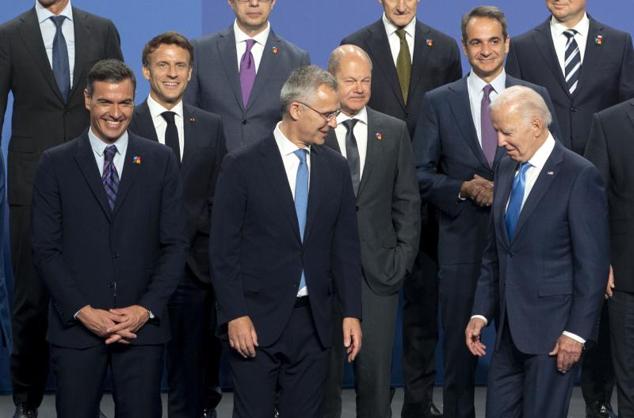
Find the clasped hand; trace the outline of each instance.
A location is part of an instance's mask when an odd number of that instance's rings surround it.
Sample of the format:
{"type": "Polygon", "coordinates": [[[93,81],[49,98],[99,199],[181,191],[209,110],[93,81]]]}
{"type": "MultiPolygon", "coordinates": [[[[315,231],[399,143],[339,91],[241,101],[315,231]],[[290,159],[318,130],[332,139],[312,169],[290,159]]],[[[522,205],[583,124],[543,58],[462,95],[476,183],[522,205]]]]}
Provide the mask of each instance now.
{"type": "Polygon", "coordinates": [[[128,307],[108,310],[95,308],[88,305],[80,310],[77,315],[77,319],[87,328],[95,334],[105,339],[105,344],[119,343],[124,344],[128,344],[133,340],[137,338],[136,332],[149,320],[149,311],[141,306],[137,305],[133,305],[128,307]]]}

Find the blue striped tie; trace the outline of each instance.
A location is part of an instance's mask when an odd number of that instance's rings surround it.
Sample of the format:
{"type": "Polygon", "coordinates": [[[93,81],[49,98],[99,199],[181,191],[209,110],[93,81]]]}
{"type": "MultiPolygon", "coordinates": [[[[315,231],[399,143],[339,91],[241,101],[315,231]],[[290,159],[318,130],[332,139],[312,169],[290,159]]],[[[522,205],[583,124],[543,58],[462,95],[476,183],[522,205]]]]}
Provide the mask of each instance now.
{"type": "Polygon", "coordinates": [[[567,87],[570,94],[574,93],[577,87],[578,83],[581,66],[581,57],[578,45],[574,37],[577,31],[573,29],[570,29],[563,32],[567,38],[567,42],[565,48],[565,61],[564,65],[565,71],[565,78],[567,87]]]}
{"type": "MultiPolygon", "coordinates": [[[[295,207],[299,228],[300,236],[303,241],[306,222],[308,198],[308,182],[309,174],[307,164],[307,149],[299,149],[293,152],[300,160],[296,175],[295,194],[295,207]]],[[[299,289],[306,287],[305,276],[304,271],[302,270],[299,287],[299,289]]]]}
{"type": "Polygon", "coordinates": [[[114,157],[117,152],[117,149],[115,145],[108,145],[104,151],[104,161],[102,179],[108,202],[111,209],[114,208],[119,185],[119,176],[113,161],[114,157]]]}
{"type": "Polygon", "coordinates": [[[525,178],[527,170],[532,166],[527,161],[520,164],[518,172],[515,177],[513,183],[507,208],[505,219],[509,240],[510,241],[513,239],[518,220],[521,212],[525,189],[525,178]]]}
{"type": "Polygon", "coordinates": [[[66,18],[65,16],[54,16],[50,18],[56,26],[56,30],[53,41],[52,56],[52,68],[58,86],[64,100],[67,101],[70,90],[70,68],[68,52],[65,38],[62,31],[62,26],[66,18]]]}

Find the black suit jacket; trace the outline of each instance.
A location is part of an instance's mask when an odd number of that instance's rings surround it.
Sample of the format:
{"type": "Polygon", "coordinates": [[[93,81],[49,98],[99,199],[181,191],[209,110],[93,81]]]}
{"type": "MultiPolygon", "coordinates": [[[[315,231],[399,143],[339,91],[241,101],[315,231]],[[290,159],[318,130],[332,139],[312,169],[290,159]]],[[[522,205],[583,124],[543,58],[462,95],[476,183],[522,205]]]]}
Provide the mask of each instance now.
{"type": "MultiPolygon", "coordinates": [[[[183,190],[183,202],[186,215],[185,220],[186,236],[189,243],[189,251],[187,259],[187,266],[194,277],[203,283],[211,283],[208,255],[210,219],[216,182],[221,162],[226,152],[221,120],[219,116],[185,104],[183,108],[184,124],[184,151],[180,167],[180,173],[183,190]]],[[[129,130],[143,137],[157,141],[158,140],[147,102],[135,107],[134,115],[129,130]]]]}
{"type": "MultiPolygon", "coordinates": [[[[361,255],[364,277],[370,288],[378,295],[390,295],[399,291],[406,276],[410,273],[418,250],[420,226],[420,197],[415,177],[412,147],[406,125],[403,121],[376,111],[367,106],[368,126],[367,150],[363,172],[356,199],[357,217],[361,247],[361,255]]],[[[339,144],[333,129],[326,138],[326,144],[340,153],[339,144]]]]}
{"type": "MultiPolygon", "coordinates": [[[[440,264],[480,263],[486,240],[490,208],[479,206],[469,199],[461,201],[458,197],[462,183],[473,178],[475,174],[493,181],[495,167],[502,156],[507,155],[503,147],[497,149],[493,167],[489,165],[480,145],[472,116],[469,98],[467,77],[428,92],[425,96],[415,137],[413,142],[415,155],[417,176],[423,201],[432,204],[439,210],[439,230],[438,253],[440,264]]],[[[546,89],[507,75],[506,87],[517,85],[533,88],[543,97],[553,115],[553,122],[549,128],[556,139],[560,134],[553,107],[546,89]]]]}
{"type": "Polygon", "coordinates": [[[425,92],[460,78],[462,74],[459,49],[455,40],[417,20],[415,32],[415,41],[410,84],[407,103],[404,102],[383,21],[379,19],[378,21],[344,38],[340,44],[354,44],[364,49],[369,55],[373,63],[372,80],[372,95],[368,105],[378,111],[390,115],[407,122],[410,138],[414,133],[415,125],[421,110],[422,100],[425,92]]]}
{"type": "Polygon", "coordinates": [[[592,118],[594,113],[628,99],[634,96],[634,53],[630,35],[607,26],[591,18],[588,37],[577,89],[571,96],[565,84],[564,75],[558,63],[552,38],[549,19],[542,24],[522,35],[512,39],[506,66],[508,73],[519,78],[547,88],[554,103],[562,134],[560,139],[565,146],[580,154],[583,154],[590,130],[592,118]]]}
{"type": "Polygon", "coordinates": [[[213,270],[212,279],[217,298],[218,324],[224,328],[229,320],[248,315],[254,323],[260,346],[268,346],[276,341],[284,330],[294,307],[302,270],[304,271],[310,299],[310,306],[320,342],[325,347],[330,347],[333,324],[333,300],[335,291],[342,304],[342,316],[361,318],[361,276],[359,243],[353,190],[346,161],[331,148],[313,145],[310,152],[310,179],[307,216],[303,242],[300,236],[294,202],[278,146],[272,136],[258,143],[227,155],[224,160],[216,191],[215,206],[212,216],[210,255],[213,270]]]}
{"type": "Polygon", "coordinates": [[[634,154],[634,98],[628,101],[595,114],[585,155],[598,169],[606,185],[609,210],[611,249],[611,262],[614,272],[615,288],[621,291],[634,292],[634,259],[632,253],[634,234],[634,167],[631,162],[634,154]]]}
{"type": "Polygon", "coordinates": [[[139,330],[133,344],[162,344],[170,338],[166,305],[182,274],[185,258],[185,244],[180,180],[175,156],[168,148],[130,133],[128,146],[114,210],[110,210],[88,134],[84,134],[72,141],[45,151],[37,170],[33,191],[32,234],[34,262],[51,295],[48,338],[52,344],[65,347],[82,348],[103,344],[103,339],[90,332],[73,316],[85,305],[106,309],[138,304],[150,310],[156,317],[139,330]]]}
{"type": "Polygon", "coordinates": [[[63,100],[46,54],[36,13],[34,8],[0,26],[0,116],[0,132],[7,103],[8,93],[12,92],[14,96],[11,135],[8,153],[8,197],[10,205],[30,205],[33,182],[36,166],[42,151],[78,136],[89,126],[89,117],[84,105],[84,91],[88,72],[96,61],[107,58],[123,59],[120,49],[119,34],[111,21],[85,12],[73,7],[75,39],[75,53],[74,78],[67,103],[63,100]]]}

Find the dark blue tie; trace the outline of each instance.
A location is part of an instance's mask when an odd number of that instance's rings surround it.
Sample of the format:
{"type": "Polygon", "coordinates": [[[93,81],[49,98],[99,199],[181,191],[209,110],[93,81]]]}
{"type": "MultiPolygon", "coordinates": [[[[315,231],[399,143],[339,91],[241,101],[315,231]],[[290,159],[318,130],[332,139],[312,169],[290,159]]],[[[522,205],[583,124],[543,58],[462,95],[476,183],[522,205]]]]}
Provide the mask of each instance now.
{"type": "Polygon", "coordinates": [[[343,123],[347,130],[345,140],[346,152],[346,156],[350,171],[352,180],[353,188],[355,196],[357,195],[360,182],[360,157],[358,149],[358,145],[353,130],[358,120],[353,118],[345,121],[343,123]]]}
{"type": "MultiPolygon", "coordinates": [[[[295,207],[299,228],[300,236],[303,242],[304,235],[304,231],[306,224],[308,197],[308,183],[309,175],[307,163],[307,149],[299,149],[293,152],[300,160],[296,175],[295,194],[295,207]]],[[[302,270],[300,280],[299,289],[306,287],[304,271],[302,270]]]]}
{"type": "Polygon", "coordinates": [[[65,102],[67,101],[70,90],[70,74],[68,50],[65,38],[62,32],[62,26],[66,17],[64,16],[54,16],[50,18],[54,23],[56,27],[56,30],[53,42],[52,59],[52,67],[57,84],[65,102]]]}
{"type": "Polygon", "coordinates": [[[108,202],[111,209],[114,208],[119,185],[119,176],[113,161],[114,157],[117,152],[117,149],[115,145],[108,145],[104,151],[104,161],[102,179],[108,202]]]}
{"type": "Polygon", "coordinates": [[[525,189],[526,175],[527,170],[532,166],[527,161],[520,164],[518,172],[514,179],[507,209],[505,219],[509,240],[513,239],[518,220],[521,212],[525,189]]]}

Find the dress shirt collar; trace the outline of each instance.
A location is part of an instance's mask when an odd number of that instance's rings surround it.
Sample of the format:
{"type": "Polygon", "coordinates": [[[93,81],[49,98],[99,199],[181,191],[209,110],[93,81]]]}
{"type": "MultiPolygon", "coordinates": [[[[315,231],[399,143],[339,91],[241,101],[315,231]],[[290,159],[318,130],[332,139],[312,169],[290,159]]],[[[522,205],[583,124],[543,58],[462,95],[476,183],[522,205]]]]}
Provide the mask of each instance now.
{"type": "MultiPolygon", "coordinates": [[[[39,24],[56,15],[51,12],[43,6],[36,0],[35,3],[35,9],[39,24]]],[[[72,22],[73,20],[71,1],[69,1],[65,8],[61,12],[58,16],[66,16],[66,18],[72,22]]]]}
{"type": "Polygon", "coordinates": [[[171,109],[167,109],[155,100],[153,99],[151,95],[148,95],[147,102],[150,113],[153,120],[158,119],[164,120],[161,115],[163,112],[170,111],[174,112],[179,118],[183,119],[183,104],[182,100],[171,109]]]}
{"type": "Polygon", "coordinates": [[[116,145],[117,149],[117,154],[123,155],[128,146],[129,138],[127,130],[112,144],[106,143],[97,137],[94,133],[91,126],[88,132],[89,141],[92,149],[99,157],[103,157],[104,152],[106,147],[110,145],[116,145]]]}
{"type": "Polygon", "coordinates": [[[506,74],[503,68],[502,71],[495,79],[488,83],[475,74],[472,70],[467,77],[467,82],[470,89],[474,92],[481,92],[487,84],[491,85],[496,93],[499,94],[506,88],[506,74]]]}
{"type": "Polygon", "coordinates": [[[343,122],[350,119],[356,119],[366,125],[368,124],[367,107],[364,106],[358,113],[352,116],[349,116],[342,112],[337,116],[337,125],[339,126],[343,122]]]}
{"type": "Polygon", "coordinates": [[[589,27],[590,23],[587,14],[584,14],[583,18],[572,28],[567,27],[562,23],[558,21],[555,17],[551,17],[550,23],[551,33],[558,34],[559,36],[563,36],[563,34],[566,30],[573,29],[578,33],[576,34],[584,38],[587,38],[589,31],[589,27]]]}
{"type": "MultiPolygon", "coordinates": [[[[399,28],[394,25],[387,17],[384,12],[382,18],[388,38],[396,32],[399,28]]],[[[410,22],[403,28],[406,33],[409,37],[414,38],[416,22],[416,16],[414,16],[410,22]]]]}
{"type": "Polygon", "coordinates": [[[551,133],[549,132],[548,136],[543,144],[542,144],[528,161],[532,168],[536,168],[540,172],[553,151],[555,145],[555,141],[551,133]]]}
{"type": "MultiPolygon", "coordinates": [[[[280,123],[279,121],[274,130],[274,137],[283,159],[293,153],[300,148],[284,135],[280,128],[280,123]]],[[[305,148],[309,155],[311,150],[310,146],[305,148]]]]}
{"type": "Polygon", "coordinates": [[[267,22],[267,27],[263,31],[252,37],[248,35],[242,31],[237,23],[235,19],[233,27],[235,36],[236,44],[240,44],[241,42],[245,42],[249,39],[255,39],[256,43],[264,47],[267,41],[270,31],[270,22],[267,22]]]}

